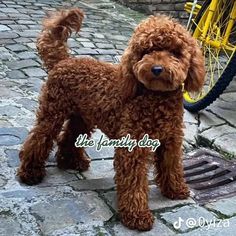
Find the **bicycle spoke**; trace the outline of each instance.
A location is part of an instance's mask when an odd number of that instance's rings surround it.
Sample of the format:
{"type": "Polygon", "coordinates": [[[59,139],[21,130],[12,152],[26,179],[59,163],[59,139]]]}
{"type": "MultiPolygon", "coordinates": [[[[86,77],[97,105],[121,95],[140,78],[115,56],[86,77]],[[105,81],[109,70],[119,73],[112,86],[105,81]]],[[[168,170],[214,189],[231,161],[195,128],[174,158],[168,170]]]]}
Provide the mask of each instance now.
{"type": "MultiPolygon", "coordinates": [[[[226,49],[224,46],[220,46],[220,48],[216,48],[212,46],[206,42],[200,43],[202,47],[206,63],[206,81],[203,89],[200,93],[196,94],[196,93],[190,95],[194,99],[199,99],[210,91],[210,90],[221,76],[233,54],[234,51],[226,49]]],[[[220,0],[218,5],[215,11],[212,21],[209,26],[207,37],[209,40],[214,41],[222,42],[226,31],[230,16],[228,13],[233,9],[233,1],[220,0]]],[[[199,24],[193,20],[192,21],[193,23],[201,33],[204,26],[204,21],[199,24]]],[[[236,39],[229,38],[229,43],[227,44],[230,48],[231,43],[234,49],[236,39]]],[[[236,35],[236,30],[234,27],[230,35],[236,35]]]]}

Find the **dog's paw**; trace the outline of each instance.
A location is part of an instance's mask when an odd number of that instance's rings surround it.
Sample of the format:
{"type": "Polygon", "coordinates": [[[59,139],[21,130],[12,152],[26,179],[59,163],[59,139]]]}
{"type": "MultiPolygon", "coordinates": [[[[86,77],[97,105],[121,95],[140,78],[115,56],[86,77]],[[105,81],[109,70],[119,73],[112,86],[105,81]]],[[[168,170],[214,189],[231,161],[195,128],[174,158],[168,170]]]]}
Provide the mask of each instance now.
{"type": "Polygon", "coordinates": [[[17,177],[18,175],[21,181],[22,182],[28,185],[35,185],[41,182],[46,174],[46,172],[44,168],[33,168],[25,170],[22,168],[21,168],[18,170],[17,177]]]}
{"type": "Polygon", "coordinates": [[[72,154],[66,154],[69,156],[62,155],[60,151],[58,151],[56,155],[58,168],[65,170],[68,169],[77,170],[82,172],[88,170],[88,169],[90,165],[91,160],[90,159],[85,152],[84,152],[83,156],[75,156],[77,155],[70,153],[72,154]]]}
{"type": "Polygon", "coordinates": [[[140,231],[147,231],[151,230],[154,222],[154,218],[153,215],[150,210],[144,210],[146,211],[136,212],[124,212],[120,213],[121,218],[121,222],[126,226],[131,229],[136,229],[140,231]]]}
{"type": "Polygon", "coordinates": [[[190,192],[188,187],[185,183],[180,186],[182,187],[178,187],[176,190],[172,190],[171,188],[163,190],[162,191],[162,195],[163,195],[168,198],[173,200],[177,200],[179,199],[181,200],[186,199],[190,196],[190,192]]]}

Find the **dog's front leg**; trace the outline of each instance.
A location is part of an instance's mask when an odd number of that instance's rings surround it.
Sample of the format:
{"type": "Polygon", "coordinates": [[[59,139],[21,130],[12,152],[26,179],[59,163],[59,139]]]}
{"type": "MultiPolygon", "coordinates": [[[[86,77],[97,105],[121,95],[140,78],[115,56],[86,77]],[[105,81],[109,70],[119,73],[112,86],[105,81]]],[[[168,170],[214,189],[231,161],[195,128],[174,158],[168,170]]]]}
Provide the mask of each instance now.
{"type": "Polygon", "coordinates": [[[148,206],[148,181],[147,177],[148,159],[148,153],[147,149],[137,148],[130,152],[125,148],[118,148],[115,153],[115,157],[114,166],[116,172],[115,179],[117,186],[118,204],[118,208],[120,215],[122,223],[131,229],[146,230],[151,230],[154,220],[153,216],[148,206]]]}
{"type": "Polygon", "coordinates": [[[161,146],[158,148],[155,154],[155,165],[157,172],[156,181],[160,188],[163,195],[171,199],[186,199],[189,195],[189,189],[184,179],[183,167],[182,162],[182,140],[180,136],[173,136],[161,142],[161,146]]]}

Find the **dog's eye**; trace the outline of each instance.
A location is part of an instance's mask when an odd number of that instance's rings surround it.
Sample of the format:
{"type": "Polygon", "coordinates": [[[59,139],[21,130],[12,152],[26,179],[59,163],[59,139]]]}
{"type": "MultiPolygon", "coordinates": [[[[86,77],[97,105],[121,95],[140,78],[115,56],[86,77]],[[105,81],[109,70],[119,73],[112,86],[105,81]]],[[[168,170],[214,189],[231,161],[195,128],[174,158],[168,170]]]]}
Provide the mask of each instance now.
{"type": "Polygon", "coordinates": [[[178,51],[172,51],[173,56],[177,58],[180,58],[181,57],[181,53],[178,51]]]}

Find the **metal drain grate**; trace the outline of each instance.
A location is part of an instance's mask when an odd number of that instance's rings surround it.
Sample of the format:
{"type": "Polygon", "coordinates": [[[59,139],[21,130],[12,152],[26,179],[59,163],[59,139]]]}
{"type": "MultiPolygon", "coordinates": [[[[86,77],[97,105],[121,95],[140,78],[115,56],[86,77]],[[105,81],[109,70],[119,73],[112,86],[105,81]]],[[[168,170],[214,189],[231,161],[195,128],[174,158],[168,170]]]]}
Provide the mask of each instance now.
{"type": "Polygon", "coordinates": [[[194,194],[194,199],[200,203],[204,203],[209,200],[213,200],[227,196],[230,196],[236,194],[236,162],[229,161],[225,160],[216,153],[203,149],[196,152],[192,156],[184,158],[184,168],[185,178],[190,188],[194,194]]]}

